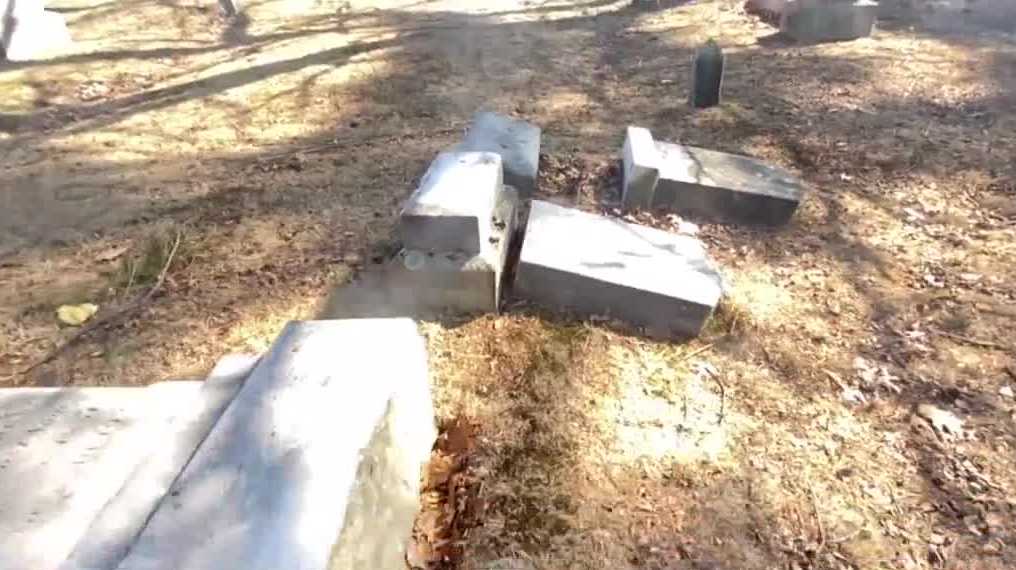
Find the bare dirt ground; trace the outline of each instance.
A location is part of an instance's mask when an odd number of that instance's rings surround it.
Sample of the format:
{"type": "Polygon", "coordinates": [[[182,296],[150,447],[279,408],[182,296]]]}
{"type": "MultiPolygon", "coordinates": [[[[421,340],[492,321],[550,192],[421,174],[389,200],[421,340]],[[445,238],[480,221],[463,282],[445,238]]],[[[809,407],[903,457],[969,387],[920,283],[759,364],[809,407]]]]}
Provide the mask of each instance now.
{"type": "MultiPolygon", "coordinates": [[[[456,142],[471,113],[482,106],[524,117],[545,127],[541,191],[546,198],[612,213],[617,201],[616,154],[625,124],[648,126],[658,138],[760,156],[799,173],[812,189],[791,226],[774,232],[701,224],[700,233],[729,280],[731,294],[702,338],[683,344],[655,342],[611,322],[572,322],[515,303],[506,315],[423,325],[432,346],[435,397],[444,432],[429,473],[410,563],[427,568],[647,569],[892,568],[1016,568],[1016,289],[1016,113],[1016,52],[1010,3],[927,3],[882,24],[871,39],[816,46],[787,45],[733,1],[664,2],[661,10],[641,11],[614,1],[250,1],[245,17],[226,22],[209,2],[56,0],[49,6],[66,14],[77,46],[45,62],[0,65],[0,378],[4,385],[133,384],[203,374],[223,353],[264,350],[286,319],[315,317],[328,291],[388,251],[396,210],[436,152],[456,142]],[[713,37],[729,54],[724,106],[696,114],[685,105],[691,51],[713,37]],[[53,317],[57,305],[86,301],[98,303],[97,327],[47,363],[35,366],[76,333],[53,317]],[[165,280],[147,298],[168,260],[165,280]]],[[[673,216],[637,218],[660,227],[688,228],[673,216]]]]}

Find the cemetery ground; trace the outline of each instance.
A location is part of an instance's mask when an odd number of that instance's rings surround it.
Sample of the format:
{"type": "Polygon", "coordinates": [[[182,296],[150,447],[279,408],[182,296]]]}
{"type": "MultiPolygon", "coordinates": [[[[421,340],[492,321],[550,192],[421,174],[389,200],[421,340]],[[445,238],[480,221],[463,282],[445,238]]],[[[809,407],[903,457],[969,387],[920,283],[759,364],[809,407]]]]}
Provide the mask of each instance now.
{"type": "MultiPolygon", "coordinates": [[[[479,106],[517,115],[544,128],[540,198],[613,214],[619,201],[617,160],[625,125],[647,126],[658,138],[759,157],[798,173],[811,190],[789,226],[774,231],[700,223],[699,233],[728,280],[729,294],[701,337],[681,344],[651,339],[610,320],[574,321],[510,301],[504,314],[422,325],[430,344],[434,394],[443,433],[430,466],[410,562],[426,568],[901,568],[1011,568],[1016,566],[1016,289],[1016,114],[1016,43],[986,27],[940,29],[917,22],[882,24],[871,39],[814,46],[787,45],[733,1],[664,2],[661,10],[641,11],[614,1],[251,1],[242,17],[226,22],[208,2],[55,0],[47,7],[64,13],[77,45],[46,62],[0,63],[0,381],[5,385],[133,385],[202,375],[223,353],[264,351],[286,320],[326,315],[328,292],[394,250],[393,227],[401,203],[437,152],[453,145],[479,106]],[[694,113],[686,103],[691,53],[711,37],[728,53],[723,106],[694,113]],[[60,325],[53,312],[60,304],[84,302],[100,306],[86,335],[60,325]]],[[[687,232],[690,220],[638,214],[637,222],[687,232]]]]}

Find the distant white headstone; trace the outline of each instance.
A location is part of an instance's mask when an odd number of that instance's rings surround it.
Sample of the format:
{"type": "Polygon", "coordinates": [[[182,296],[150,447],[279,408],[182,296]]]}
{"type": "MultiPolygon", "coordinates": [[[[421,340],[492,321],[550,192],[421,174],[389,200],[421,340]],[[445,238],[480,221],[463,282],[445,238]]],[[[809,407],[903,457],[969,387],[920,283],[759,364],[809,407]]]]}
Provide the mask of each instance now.
{"type": "Polygon", "coordinates": [[[62,48],[71,43],[71,37],[63,16],[57,13],[46,11],[41,0],[0,0],[0,45],[7,60],[14,61],[27,61],[41,58],[55,50],[62,48]]]}

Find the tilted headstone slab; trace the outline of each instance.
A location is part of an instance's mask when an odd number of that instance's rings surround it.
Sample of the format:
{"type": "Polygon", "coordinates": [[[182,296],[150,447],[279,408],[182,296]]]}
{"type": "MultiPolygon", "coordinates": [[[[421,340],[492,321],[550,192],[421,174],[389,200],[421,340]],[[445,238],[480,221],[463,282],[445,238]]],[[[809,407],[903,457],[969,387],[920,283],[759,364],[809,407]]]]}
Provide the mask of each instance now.
{"type": "Polygon", "coordinates": [[[834,41],[847,41],[870,36],[879,10],[879,3],[867,0],[790,0],[781,15],[780,32],[800,42],[808,43],[834,41]]]}
{"type": "Polygon", "coordinates": [[[407,317],[430,320],[453,314],[492,313],[498,310],[509,245],[518,223],[519,202],[515,190],[507,187],[501,193],[491,221],[491,235],[478,254],[453,251],[438,252],[407,249],[400,252],[391,262],[362,274],[353,282],[342,286],[333,292],[326,305],[326,315],[330,318],[407,317]]]}
{"type": "Polygon", "coordinates": [[[638,136],[640,130],[630,128],[624,151],[625,169],[621,199],[626,209],[665,210],[716,221],[768,225],[780,225],[788,222],[793,215],[803,195],[803,188],[798,179],[786,171],[749,157],[678,144],[655,141],[650,146],[644,135],[638,136]],[[654,169],[659,179],[650,190],[648,182],[654,169]],[[635,144],[642,150],[634,155],[626,149],[635,144]],[[641,179],[626,175],[630,171],[642,173],[641,179]]]}
{"type": "Polygon", "coordinates": [[[695,147],[659,142],[657,146],[661,155],[660,180],[654,197],[653,208],[664,209],[686,215],[721,221],[729,221],[748,224],[780,225],[788,222],[795,212],[801,198],[802,191],[800,183],[790,173],[752,158],[695,147]]]}
{"type": "Polygon", "coordinates": [[[721,298],[722,278],[709,260],[702,244],[697,239],[555,205],[547,202],[533,201],[516,277],[516,295],[552,309],[563,309],[585,315],[599,315],[620,319],[645,328],[653,335],[697,335],[721,298]]]}
{"type": "Polygon", "coordinates": [[[480,151],[497,153],[502,159],[505,184],[515,187],[523,198],[531,197],[536,188],[541,142],[541,128],[528,122],[487,111],[482,111],[474,115],[472,123],[462,143],[455,148],[460,151],[480,151]]]}
{"type": "Polygon", "coordinates": [[[137,465],[114,496],[108,501],[79,539],[70,556],[59,566],[59,570],[115,570],[127,554],[131,546],[176,479],[238,391],[258,360],[256,355],[228,355],[220,360],[206,380],[202,383],[194,400],[188,403],[186,416],[174,418],[171,428],[155,438],[147,438],[143,443],[152,453],[137,465]]]}
{"type": "Polygon", "coordinates": [[[55,570],[67,557],[106,504],[116,495],[137,465],[152,453],[159,453],[162,440],[173,437],[179,422],[189,422],[194,408],[202,404],[200,382],[165,382],[142,388],[16,388],[0,390],[0,568],[14,570],[55,570]]]}
{"type": "Polygon", "coordinates": [[[400,238],[406,248],[438,252],[454,251],[475,254],[479,254],[492,236],[491,227],[493,214],[503,189],[503,178],[500,155],[487,152],[446,152],[438,155],[422,178],[420,186],[408,199],[401,213],[399,225],[400,238]]]}
{"type": "Polygon", "coordinates": [[[505,272],[509,247],[518,224],[519,198],[514,188],[506,186],[498,195],[498,200],[490,220],[489,237],[481,245],[481,252],[477,255],[468,255],[455,252],[428,252],[406,248],[400,254],[401,266],[398,273],[397,281],[411,289],[415,300],[432,313],[442,308],[451,313],[497,312],[499,308],[503,276],[505,272]]]}
{"type": "Polygon", "coordinates": [[[626,139],[622,150],[623,162],[623,202],[626,209],[647,209],[651,207],[654,193],[659,180],[660,163],[661,157],[649,130],[644,128],[629,126],[626,131],[626,139]]]}
{"type": "Polygon", "coordinates": [[[406,319],[368,319],[288,323],[207,437],[130,550],[118,570],[292,570],[403,568],[406,546],[418,510],[421,467],[428,460],[436,434],[429,385],[425,344],[413,321],[406,319]]]}

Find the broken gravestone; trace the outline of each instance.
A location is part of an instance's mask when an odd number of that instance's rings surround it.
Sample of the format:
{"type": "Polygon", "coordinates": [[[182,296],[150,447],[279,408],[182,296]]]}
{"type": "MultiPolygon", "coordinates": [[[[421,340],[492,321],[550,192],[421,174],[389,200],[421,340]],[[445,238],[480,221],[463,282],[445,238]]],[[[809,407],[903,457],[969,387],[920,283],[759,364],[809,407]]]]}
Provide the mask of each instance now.
{"type": "Polygon", "coordinates": [[[540,127],[524,121],[487,111],[480,111],[474,115],[472,123],[462,143],[457,146],[454,150],[465,152],[489,152],[498,154],[501,158],[504,183],[515,188],[523,198],[531,197],[536,188],[541,140],[541,131],[540,127]]]}
{"type": "Polygon", "coordinates": [[[649,334],[656,336],[696,336],[720,300],[722,288],[721,278],[710,261],[701,242],[690,236],[675,234],[540,201],[533,201],[516,275],[515,292],[518,296],[549,308],[574,312],[583,315],[616,318],[646,329],[649,334]]]}
{"type": "Polygon", "coordinates": [[[852,40],[870,36],[879,10],[879,3],[869,0],[789,0],[781,15],[780,30],[785,35],[803,43],[811,43],[852,40]]]}
{"type": "Polygon", "coordinates": [[[487,152],[447,152],[439,154],[422,178],[420,185],[406,202],[400,216],[398,230],[402,248],[394,258],[334,291],[327,302],[324,311],[328,318],[410,317],[426,319],[439,318],[447,314],[463,314],[497,312],[510,242],[517,226],[519,203],[517,191],[502,182],[502,161],[498,154],[487,152]]]}
{"type": "Polygon", "coordinates": [[[355,568],[386,569],[405,568],[405,552],[420,505],[420,472],[429,457],[436,436],[425,345],[415,323],[407,318],[289,322],[200,445],[135,540],[118,570],[204,570],[234,568],[253,570],[355,568]]]}
{"type": "Polygon", "coordinates": [[[623,150],[622,203],[625,209],[662,210],[719,221],[766,225],[779,225],[788,222],[799,204],[803,191],[801,183],[790,173],[749,157],[678,144],[655,141],[648,130],[629,126],[623,150]]]}

